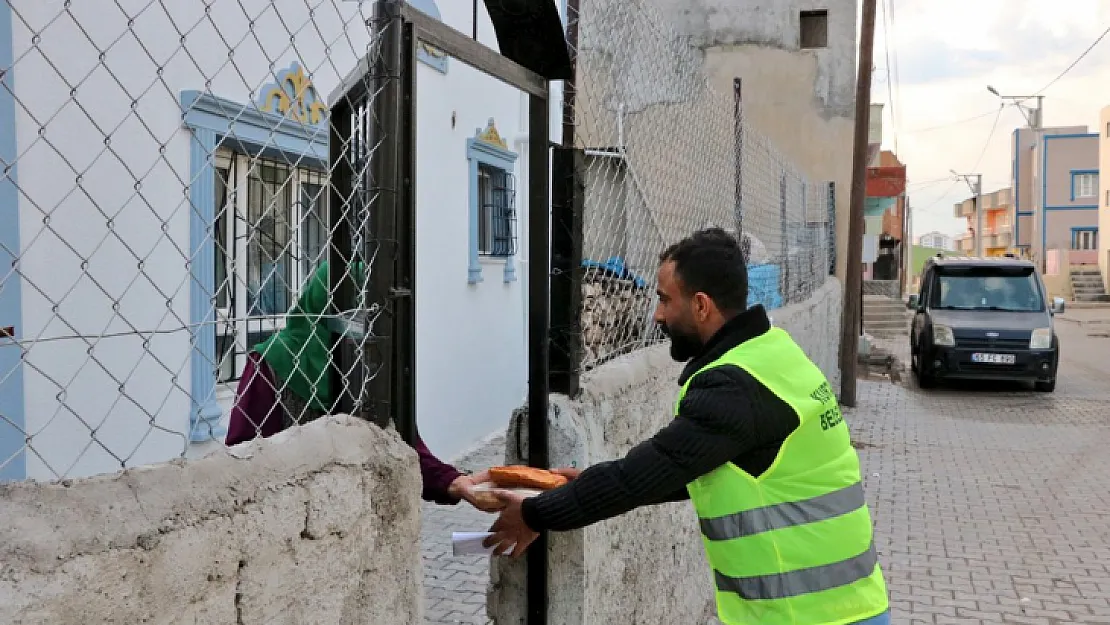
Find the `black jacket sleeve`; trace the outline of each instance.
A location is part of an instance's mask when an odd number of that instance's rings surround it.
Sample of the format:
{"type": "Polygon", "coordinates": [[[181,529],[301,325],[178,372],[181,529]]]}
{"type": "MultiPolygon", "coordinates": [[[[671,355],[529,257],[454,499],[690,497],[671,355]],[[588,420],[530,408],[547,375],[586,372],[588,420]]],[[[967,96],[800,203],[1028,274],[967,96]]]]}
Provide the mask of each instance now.
{"type": "Polygon", "coordinates": [[[650,439],[637,445],[622,459],[597,464],[583,471],[579,477],[565,486],[525,500],[523,507],[524,520],[534,530],[566,531],[581,528],[624,513],[637,507],[685,499],[685,485],[763,443],[758,440],[753,405],[753,386],[758,384],[745,372],[730,365],[696,374],[679,408],[679,416],[650,439]]]}

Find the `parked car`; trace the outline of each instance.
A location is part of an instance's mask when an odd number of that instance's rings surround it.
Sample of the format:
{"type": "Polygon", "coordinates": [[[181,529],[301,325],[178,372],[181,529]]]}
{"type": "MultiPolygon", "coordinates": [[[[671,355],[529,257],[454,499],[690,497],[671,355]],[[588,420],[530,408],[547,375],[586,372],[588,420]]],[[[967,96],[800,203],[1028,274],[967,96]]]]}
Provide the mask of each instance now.
{"type": "Polygon", "coordinates": [[[944,380],[955,379],[1009,380],[1031,382],[1039,392],[1055,391],[1060,348],[1053,324],[1053,315],[1064,308],[1062,299],[1050,303],[1044,283],[1032,262],[1011,256],[986,258],[936,257],[928,260],[923,270],[920,293],[909,297],[907,307],[914,311],[910,340],[912,367],[921,388],[929,388],[944,380]]]}

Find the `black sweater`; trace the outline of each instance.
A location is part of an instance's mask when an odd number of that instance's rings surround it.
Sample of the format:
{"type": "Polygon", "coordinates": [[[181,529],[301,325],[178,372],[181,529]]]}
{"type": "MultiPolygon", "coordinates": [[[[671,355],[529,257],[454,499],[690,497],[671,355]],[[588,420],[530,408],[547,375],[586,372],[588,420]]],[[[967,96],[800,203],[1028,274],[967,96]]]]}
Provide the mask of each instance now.
{"type": "MultiPolygon", "coordinates": [[[[734,366],[720,366],[699,374],[692,381],[679,407],[678,416],[650,439],[635,446],[624,458],[592,465],[568,485],[525,500],[522,510],[525,522],[534,530],[566,531],[581,528],[643,506],[688,499],[686,485],[729,461],[756,477],[769,468],[786,438],[800,423],[793,409],[741,368],[734,366]]],[[[771,325],[762,306],[757,306],[729,320],[711,339],[700,354],[688,363],[677,382],[682,385],[698,370],[734,347],[768,331],[771,325]]]]}

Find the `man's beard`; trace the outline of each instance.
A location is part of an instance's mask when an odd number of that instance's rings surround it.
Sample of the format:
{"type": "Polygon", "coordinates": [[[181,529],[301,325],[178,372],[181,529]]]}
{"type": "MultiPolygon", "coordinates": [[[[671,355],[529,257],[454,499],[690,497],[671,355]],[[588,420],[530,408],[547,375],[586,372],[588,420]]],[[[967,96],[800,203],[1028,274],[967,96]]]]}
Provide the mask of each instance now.
{"type": "Polygon", "coordinates": [[[694,332],[688,332],[680,329],[668,327],[665,323],[659,325],[664,334],[669,337],[671,342],[670,349],[670,354],[673,359],[678,362],[687,362],[699,354],[704,346],[699,336],[694,332]]]}

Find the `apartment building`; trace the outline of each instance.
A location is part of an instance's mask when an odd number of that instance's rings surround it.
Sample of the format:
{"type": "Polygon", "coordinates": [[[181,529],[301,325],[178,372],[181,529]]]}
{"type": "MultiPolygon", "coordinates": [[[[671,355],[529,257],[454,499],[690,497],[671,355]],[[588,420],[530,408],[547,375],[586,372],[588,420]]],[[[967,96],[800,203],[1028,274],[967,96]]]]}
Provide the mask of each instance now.
{"type": "Polygon", "coordinates": [[[1097,200],[1100,205],[1098,212],[1097,230],[1095,234],[1099,268],[1104,282],[1105,289],[1110,293],[1110,105],[1101,110],[1098,129],[1099,139],[1099,148],[1098,167],[1100,172],[1099,179],[1099,191],[1097,200]],[[1098,237],[1099,232],[1103,233],[1103,237],[1098,237]]]}
{"type": "Polygon", "coordinates": [[[933,231],[923,234],[918,237],[917,245],[924,247],[952,251],[954,251],[954,240],[952,236],[938,231],[933,231]]]}
{"type": "Polygon", "coordinates": [[[1013,238],[1017,247],[1026,252],[1045,269],[1047,257],[1052,250],[1068,250],[1069,265],[1093,265],[1098,263],[1099,133],[1091,133],[1085,125],[1039,129],[1020,128],[1014,131],[1012,141],[1013,193],[1011,214],[1014,226],[1013,238]]]}
{"type": "Polygon", "coordinates": [[[957,238],[957,251],[971,255],[979,255],[981,239],[981,256],[1001,256],[1007,253],[1019,253],[1015,246],[1014,229],[1015,217],[1013,209],[1013,194],[1011,188],[1003,188],[990,193],[983,194],[981,198],[981,208],[983,212],[982,231],[978,232],[978,220],[976,203],[980,199],[973,196],[955,205],[954,213],[957,218],[966,218],[968,226],[967,233],[957,238]]]}

